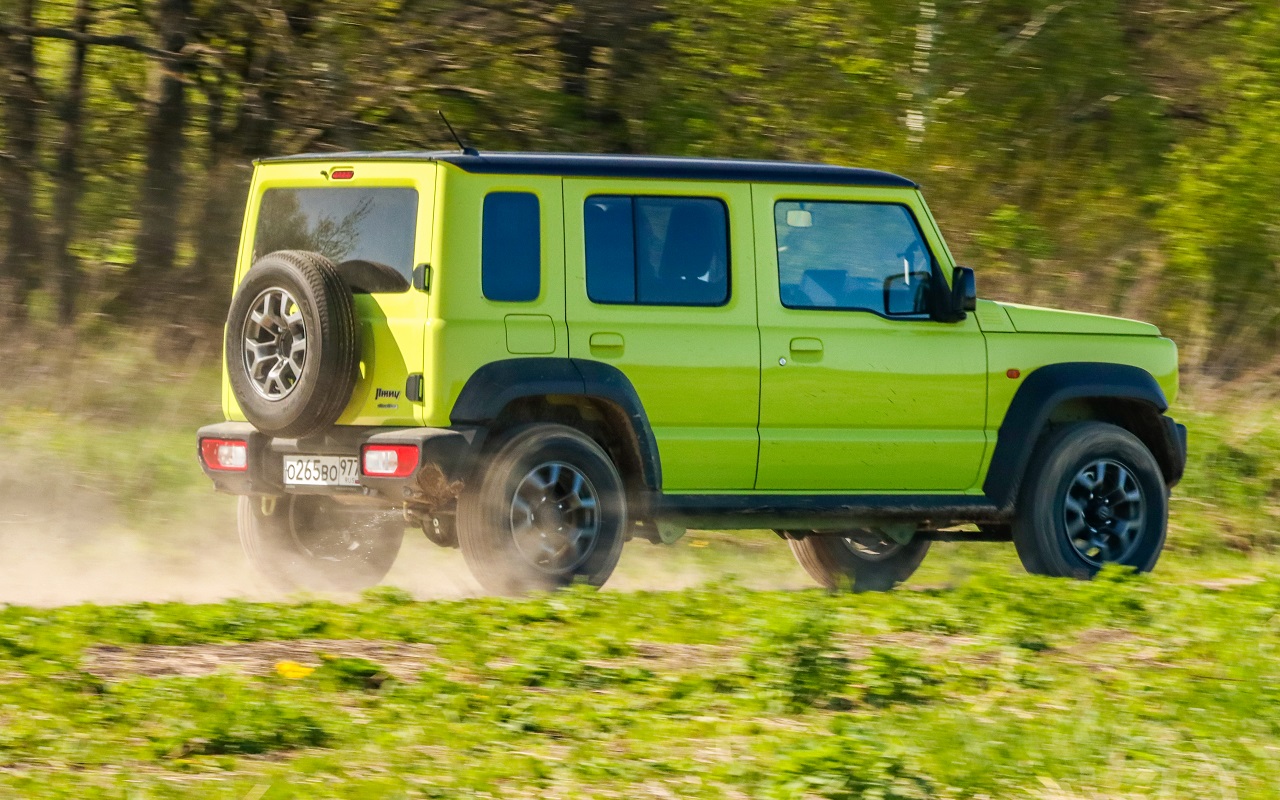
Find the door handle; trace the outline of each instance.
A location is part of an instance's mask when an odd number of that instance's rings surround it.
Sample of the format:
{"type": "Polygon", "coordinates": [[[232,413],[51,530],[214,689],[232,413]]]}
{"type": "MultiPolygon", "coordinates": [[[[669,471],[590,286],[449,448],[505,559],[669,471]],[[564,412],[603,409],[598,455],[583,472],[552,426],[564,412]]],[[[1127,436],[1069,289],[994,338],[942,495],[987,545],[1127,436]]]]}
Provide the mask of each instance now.
{"type": "Polygon", "coordinates": [[[823,350],[823,345],[821,340],[809,337],[797,337],[790,340],[790,349],[792,353],[821,353],[823,350]]]}
{"type": "Polygon", "coordinates": [[[624,348],[624,339],[621,334],[608,332],[597,332],[591,334],[589,338],[589,344],[592,349],[621,350],[624,348]]]}

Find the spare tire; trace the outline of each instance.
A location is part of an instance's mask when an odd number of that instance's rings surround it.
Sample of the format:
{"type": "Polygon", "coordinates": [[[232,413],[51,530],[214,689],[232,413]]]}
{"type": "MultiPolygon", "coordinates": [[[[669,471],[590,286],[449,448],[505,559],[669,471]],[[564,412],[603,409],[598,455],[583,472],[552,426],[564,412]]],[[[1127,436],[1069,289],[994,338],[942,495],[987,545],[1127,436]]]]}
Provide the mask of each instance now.
{"type": "Polygon", "coordinates": [[[316,433],[335,423],[349,402],[359,376],[360,338],[352,294],[333,262],[318,253],[302,251],[278,251],[263,256],[249,269],[232,302],[227,321],[225,354],[231,388],[247,420],[265,434],[293,439],[316,433]]]}

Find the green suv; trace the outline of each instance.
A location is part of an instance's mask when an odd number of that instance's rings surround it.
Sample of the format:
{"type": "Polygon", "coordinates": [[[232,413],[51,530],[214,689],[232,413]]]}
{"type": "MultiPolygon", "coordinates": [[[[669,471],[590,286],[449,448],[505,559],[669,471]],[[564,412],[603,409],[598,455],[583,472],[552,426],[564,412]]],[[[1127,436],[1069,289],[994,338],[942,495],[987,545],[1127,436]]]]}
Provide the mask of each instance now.
{"type": "Polygon", "coordinates": [[[1169,490],[1180,479],[1186,459],[1186,429],[1164,415],[1177,390],[1177,346],[1142,322],[978,300],[972,270],[956,266],[916,184],[889,173],[836,166],[732,160],[467,152],[328,153],[261,160],[255,167],[226,329],[222,421],[198,431],[200,462],[218,489],[238,495],[243,548],[259,570],[282,586],[351,589],[377,583],[391,567],[407,527],[420,528],[436,544],[458,548],[484,588],[503,593],[606,582],[629,538],[670,544],[688,529],[774,529],[823,586],[887,590],[913,573],[933,540],[1012,541],[1028,571],[1087,578],[1109,561],[1151,570],[1164,544],[1169,490]]]}

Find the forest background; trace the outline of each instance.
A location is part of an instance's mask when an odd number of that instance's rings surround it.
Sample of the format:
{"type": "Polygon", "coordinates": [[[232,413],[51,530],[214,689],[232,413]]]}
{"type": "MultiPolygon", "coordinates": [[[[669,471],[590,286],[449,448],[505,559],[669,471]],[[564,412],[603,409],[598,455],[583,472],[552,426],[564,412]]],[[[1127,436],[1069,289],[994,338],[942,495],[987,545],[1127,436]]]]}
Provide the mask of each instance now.
{"type": "Polygon", "coordinates": [[[453,148],[437,108],[478,148],[693,155],[824,161],[894,170],[920,182],[960,261],[976,267],[984,296],[1126,315],[1155,322],[1180,342],[1185,373],[1214,380],[1280,371],[1280,25],[1280,6],[1270,2],[1194,2],[1190,0],[816,0],[810,3],[587,0],[479,0],[3,0],[0,6],[0,316],[6,328],[75,337],[137,327],[167,330],[165,354],[179,360],[198,342],[218,341],[253,157],[323,150],[453,148]]]}

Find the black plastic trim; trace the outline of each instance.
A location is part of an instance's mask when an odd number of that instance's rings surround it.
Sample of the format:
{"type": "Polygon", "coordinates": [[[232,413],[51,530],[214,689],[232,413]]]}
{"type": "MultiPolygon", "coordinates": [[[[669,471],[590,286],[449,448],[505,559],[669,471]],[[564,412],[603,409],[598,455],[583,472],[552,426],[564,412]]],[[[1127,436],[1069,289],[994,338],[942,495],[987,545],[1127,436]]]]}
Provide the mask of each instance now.
{"type": "Polygon", "coordinates": [[[661,467],[656,440],[639,397],[631,383],[621,371],[610,365],[586,359],[536,358],[509,359],[490,363],[477,370],[463,388],[451,412],[450,418],[453,425],[488,425],[512,402],[521,398],[551,395],[581,396],[601,399],[615,404],[625,412],[638,445],[645,485],[652,490],[661,489],[661,467]]]}
{"type": "Polygon", "coordinates": [[[985,494],[999,507],[1011,507],[1034,448],[1054,409],[1065,401],[1090,398],[1119,398],[1139,401],[1148,404],[1158,413],[1163,414],[1168,408],[1166,397],[1153,376],[1143,369],[1129,365],[1087,362],[1067,362],[1042,367],[1029,374],[1016,393],[999,430],[997,442],[983,488],[985,494]]]}
{"type": "Polygon", "coordinates": [[[823,164],[727,159],[558,153],[537,153],[483,152],[475,156],[452,151],[403,151],[363,152],[313,153],[259,159],[256,163],[303,161],[430,161],[450,163],[470,173],[493,174],[547,175],[575,177],[669,179],[918,188],[916,183],[904,177],[878,170],[823,164]]]}
{"type": "Polygon", "coordinates": [[[653,506],[656,517],[701,528],[731,530],[757,528],[837,529],[850,527],[868,520],[911,521],[952,524],[958,522],[999,521],[1008,515],[983,496],[961,495],[767,495],[763,494],[707,495],[662,494],[654,500],[653,506]]]}

